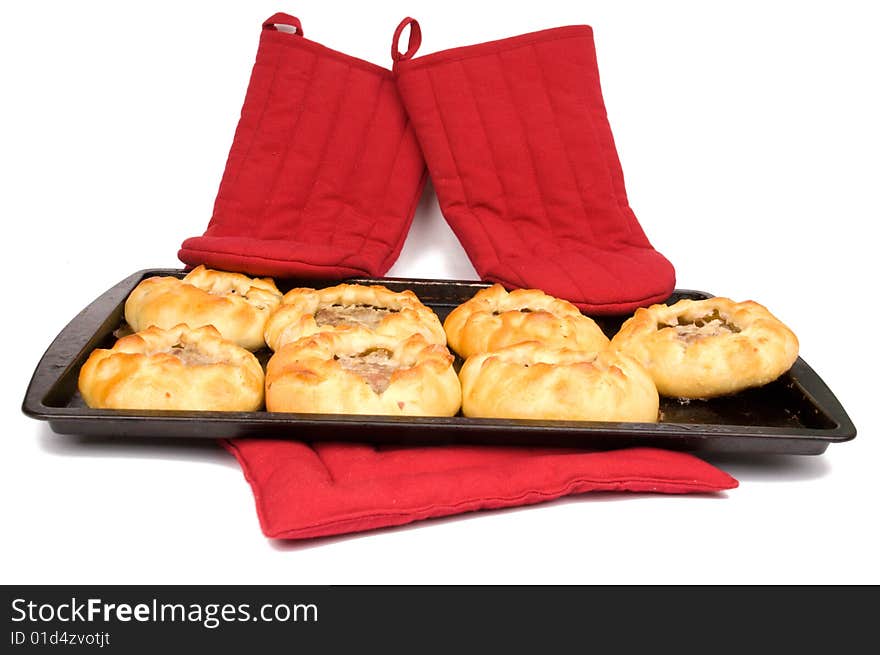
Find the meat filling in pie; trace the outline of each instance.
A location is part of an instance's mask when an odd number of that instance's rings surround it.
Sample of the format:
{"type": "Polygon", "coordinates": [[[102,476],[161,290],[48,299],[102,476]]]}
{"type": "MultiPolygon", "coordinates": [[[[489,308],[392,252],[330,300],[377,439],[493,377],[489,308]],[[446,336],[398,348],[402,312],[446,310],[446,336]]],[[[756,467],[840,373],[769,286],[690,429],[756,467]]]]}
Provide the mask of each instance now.
{"type": "Polygon", "coordinates": [[[210,354],[199,348],[197,345],[190,343],[183,344],[179,342],[172,345],[169,349],[162,351],[158,351],[148,354],[158,354],[162,353],[169,354],[181,361],[185,366],[198,366],[209,365],[219,363],[226,361],[210,354]]]}
{"type": "Polygon", "coordinates": [[[740,333],[742,329],[721,314],[715,308],[710,314],[691,320],[681,317],[677,317],[674,323],[657,322],[657,330],[674,329],[678,338],[686,342],[690,342],[696,339],[715,336],[740,333]]]}
{"type": "Polygon", "coordinates": [[[357,325],[371,329],[375,329],[387,314],[396,313],[400,310],[363,304],[354,304],[348,305],[335,304],[319,308],[314,314],[315,322],[319,327],[324,326],[357,325]]]}
{"type": "Polygon", "coordinates": [[[422,334],[428,342],[446,346],[446,336],[439,319],[433,310],[423,304],[411,290],[396,292],[380,285],[341,284],[320,289],[293,288],[283,296],[281,306],[272,314],[265,327],[264,336],[269,347],[276,352],[288,344],[319,333],[364,330],[403,341],[413,334],[422,334]]]}
{"type": "Polygon", "coordinates": [[[364,378],[375,393],[381,394],[388,388],[392,374],[403,367],[392,359],[393,354],[390,350],[383,348],[372,348],[355,355],[338,355],[334,357],[343,368],[364,378]]]}

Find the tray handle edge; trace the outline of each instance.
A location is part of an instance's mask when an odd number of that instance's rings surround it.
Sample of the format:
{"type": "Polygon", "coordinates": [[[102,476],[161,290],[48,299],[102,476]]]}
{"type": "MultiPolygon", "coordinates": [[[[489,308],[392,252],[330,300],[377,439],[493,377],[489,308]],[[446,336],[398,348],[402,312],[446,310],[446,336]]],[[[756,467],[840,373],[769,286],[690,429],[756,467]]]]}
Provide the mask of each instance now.
{"type": "Polygon", "coordinates": [[[107,319],[108,309],[116,306],[124,300],[150,269],[143,269],[130,275],[106,290],[76,315],[58,334],[43,354],[35,368],[24,397],[22,408],[23,413],[33,418],[44,419],[49,417],[44,415],[50,408],[43,404],[43,400],[52,387],[76,357],[94,336],[98,329],[107,319]]]}

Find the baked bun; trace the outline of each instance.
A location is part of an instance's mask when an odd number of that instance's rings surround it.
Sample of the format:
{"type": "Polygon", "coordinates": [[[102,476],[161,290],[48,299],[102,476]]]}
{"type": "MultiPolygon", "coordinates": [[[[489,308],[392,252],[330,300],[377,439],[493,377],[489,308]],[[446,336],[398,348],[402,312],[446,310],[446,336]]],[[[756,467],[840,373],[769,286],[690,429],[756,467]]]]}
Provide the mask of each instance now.
{"type": "Polygon", "coordinates": [[[370,414],[420,416],[451,416],[457,414],[461,401],[461,392],[458,379],[452,365],[454,359],[445,346],[428,343],[422,335],[413,335],[403,341],[356,327],[343,331],[319,333],[285,345],[273,355],[268,364],[266,379],[267,410],[278,412],[370,414]]]}
{"type": "Polygon", "coordinates": [[[798,355],[799,344],[795,334],[761,305],[753,301],[735,302],[727,298],[717,297],[703,300],[682,300],[670,306],[659,304],[639,309],[623,325],[612,341],[612,346],[635,357],[647,368],[662,395],[683,398],[709,398],[734,393],[750,387],[762,386],[776,379],[792,366],[798,355]]]}
{"type": "Polygon", "coordinates": [[[111,409],[238,411],[254,411],[261,408],[263,400],[264,377],[261,365],[251,352],[221,337],[220,333],[211,325],[192,330],[187,325],[179,325],[167,330],[153,327],[119,339],[111,349],[97,349],[92,352],[80,371],[78,383],[80,393],[89,407],[111,409]]]}
{"type": "Polygon", "coordinates": [[[608,348],[595,353],[547,346],[538,342],[523,342],[496,351],[477,354],[466,360],[459,373],[462,389],[462,411],[467,417],[563,420],[658,422],[659,398],[656,388],[647,371],[633,358],[608,348]]]}
{"type": "Polygon", "coordinates": [[[508,292],[499,283],[475,293],[474,297],[455,308],[447,317],[444,324],[449,346],[462,357],[466,358],[481,352],[493,351],[524,341],[539,341],[547,345],[587,351],[597,351],[607,346],[609,341],[598,325],[569,302],[533,289],[521,289],[508,292]]]}
{"type": "Polygon", "coordinates": [[[265,346],[263,330],[268,317],[281,300],[281,293],[271,278],[251,278],[241,274],[211,270],[199,265],[182,279],[169,276],[156,276],[145,279],[132,291],[125,303],[125,319],[136,333],[153,326],[169,329],[181,323],[195,328],[212,324],[223,337],[251,350],[257,350],[265,346]]]}
{"type": "Polygon", "coordinates": [[[293,289],[284,295],[281,306],[273,313],[266,325],[264,335],[268,346],[276,351],[286,344],[306,336],[321,332],[345,330],[353,326],[364,328],[376,334],[403,340],[414,334],[420,334],[430,343],[446,345],[446,336],[439,319],[433,311],[422,303],[412,291],[394,292],[381,285],[341,284],[323,289],[299,288],[293,289]]]}

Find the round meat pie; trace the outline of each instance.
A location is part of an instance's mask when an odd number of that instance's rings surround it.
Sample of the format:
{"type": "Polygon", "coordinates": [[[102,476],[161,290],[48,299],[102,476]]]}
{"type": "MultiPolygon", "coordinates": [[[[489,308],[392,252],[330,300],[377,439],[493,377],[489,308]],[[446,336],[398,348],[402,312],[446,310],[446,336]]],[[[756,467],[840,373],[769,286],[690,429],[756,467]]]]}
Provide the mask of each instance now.
{"type": "Polygon", "coordinates": [[[261,365],[251,352],[221,337],[220,333],[211,325],[192,330],[184,324],[166,330],[155,326],[119,339],[111,349],[94,349],[81,369],[78,382],[80,392],[87,405],[94,408],[229,411],[254,411],[260,409],[263,404],[264,376],[261,365]]]}
{"type": "Polygon", "coordinates": [[[533,289],[521,289],[508,292],[499,283],[478,292],[474,297],[454,309],[446,318],[444,326],[450,348],[465,358],[483,352],[492,351],[524,341],[539,341],[547,345],[587,351],[597,351],[608,345],[609,341],[596,322],[581,313],[573,304],[533,289]]]}
{"type": "Polygon", "coordinates": [[[355,326],[345,331],[320,333],[289,343],[276,352],[269,361],[266,376],[266,394],[267,410],[275,412],[366,414],[421,416],[451,416],[456,414],[461,404],[461,392],[459,382],[453,368],[453,357],[445,346],[428,343],[422,335],[413,335],[402,341],[355,326]]]}
{"type": "Polygon", "coordinates": [[[560,420],[658,422],[659,398],[657,390],[647,371],[633,358],[609,348],[595,353],[547,346],[538,342],[522,342],[496,351],[477,354],[466,360],[459,373],[462,389],[462,412],[467,417],[560,420]]]}
{"type": "Polygon", "coordinates": [[[732,394],[747,388],[765,385],[789,370],[797,358],[799,347],[798,340],[794,333],[763,306],[753,301],[735,302],[727,298],[717,297],[703,300],[682,300],[670,306],[660,304],[638,309],[622,326],[612,340],[612,346],[635,357],[647,368],[663,396],[700,399],[732,394]]]}
{"type": "Polygon", "coordinates": [[[264,337],[270,348],[277,351],[286,344],[320,332],[347,330],[352,327],[359,327],[380,335],[404,340],[413,334],[421,334],[428,342],[446,346],[446,336],[439,319],[433,311],[422,303],[412,291],[394,292],[380,285],[342,284],[323,289],[299,288],[293,289],[284,295],[281,306],[273,313],[266,325],[264,337]]]}
{"type": "Polygon", "coordinates": [[[195,328],[212,324],[223,337],[251,350],[257,350],[265,346],[263,331],[268,317],[281,301],[282,295],[271,278],[251,278],[242,274],[211,270],[199,265],[182,279],[169,276],[156,276],[145,279],[131,292],[125,304],[125,319],[135,332],[154,326],[168,329],[182,323],[195,328]]]}

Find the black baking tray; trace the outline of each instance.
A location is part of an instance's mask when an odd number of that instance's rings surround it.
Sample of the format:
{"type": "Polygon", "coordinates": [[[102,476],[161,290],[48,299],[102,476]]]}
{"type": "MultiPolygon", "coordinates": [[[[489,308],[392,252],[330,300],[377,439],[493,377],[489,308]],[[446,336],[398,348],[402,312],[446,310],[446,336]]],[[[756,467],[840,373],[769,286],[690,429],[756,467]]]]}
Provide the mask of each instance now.
{"type": "MultiPolygon", "coordinates": [[[[86,407],[76,388],[80,368],[93,348],[110,347],[115,341],[114,332],[124,325],[124,301],[140,280],[153,275],[185,276],[185,271],[174,269],[146,269],[133,274],[113,286],[82,310],[58,335],[37,365],[21,408],[30,417],[47,421],[56,433],[125,438],[159,437],[202,438],[294,438],[312,441],[332,440],[375,443],[524,445],[605,449],[639,445],[697,452],[740,452],[813,455],[823,453],[829,444],[855,438],[855,427],[833,393],[811,367],[799,357],[790,371],[770,385],[709,401],[662,399],[660,423],[635,423],[478,419],[462,417],[408,417],[247,412],[224,412],[103,410],[86,407]]],[[[381,284],[393,290],[410,289],[443,320],[450,310],[489,284],[472,281],[389,278],[357,278],[347,282],[381,284]]],[[[282,292],[297,286],[320,287],[340,283],[332,280],[275,280],[282,292]]],[[[613,336],[627,316],[594,317],[608,336],[613,336]]],[[[706,292],[678,289],[666,302],[712,297],[706,292]]],[[[264,365],[269,351],[257,353],[264,365]]]]}

